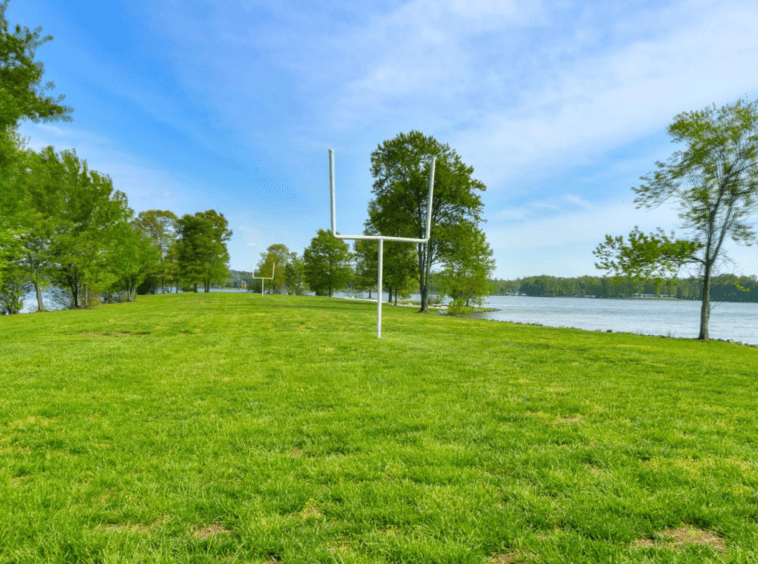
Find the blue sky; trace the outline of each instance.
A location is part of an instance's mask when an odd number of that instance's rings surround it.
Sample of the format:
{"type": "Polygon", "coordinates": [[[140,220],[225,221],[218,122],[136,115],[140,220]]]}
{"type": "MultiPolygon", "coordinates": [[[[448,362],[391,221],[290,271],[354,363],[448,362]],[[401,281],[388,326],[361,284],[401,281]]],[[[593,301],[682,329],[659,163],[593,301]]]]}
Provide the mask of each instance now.
{"type": "MultiPolygon", "coordinates": [[[[677,113],[758,97],[758,4],[754,0],[618,1],[527,0],[294,1],[216,0],[10,0],[8,19],[55,36],[36,55],[74,112],[72,123],[24,124],[21,129],[32,147],[74,148],[96,170],[109,174],[135,210],[170,209],[179,215],[212,208],[226,215],[234,234],[229,244],[232,268],[248,271],[268,245],[281,242],[300,254],[319,228],[329,228],[328,147],[335,149],[339,230],[352,233],[361,230],[371,194],[370,154],[380,142],[415,128],[452,146],[485,184],[485,229],[497,262],[496,277],[596,275],[592,251],[606,234],[626,234],[637,224],[644,230],[677,227],[676,211],[668,206],[651,211],[635,210],[631,186],[675,150],[664,131],[677,113]]],[[[726,271],[758,275],[758,249],[732,246],[726,271]]]]}

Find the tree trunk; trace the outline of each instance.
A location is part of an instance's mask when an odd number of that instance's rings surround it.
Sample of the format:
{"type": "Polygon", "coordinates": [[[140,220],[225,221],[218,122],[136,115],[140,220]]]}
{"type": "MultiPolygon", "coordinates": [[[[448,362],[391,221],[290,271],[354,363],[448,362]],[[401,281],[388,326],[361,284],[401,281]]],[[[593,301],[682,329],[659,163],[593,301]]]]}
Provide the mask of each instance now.
{"type": "Polygon", "coordinates": [[[198,285],[199,284],[195,283],[193,289],[194,293],[198,293],[198,285]]]}
{"type": "Polygon", "coordinates": [[[428,284],[420,284],[421,304],[421,308],[419,313],[428,313],[428,284]]]}
{"type": "Polygon", "coordinates": [[[372,299],[372,289],[370,286],[368,290],[369,291],[368,298],[369,300],[372,299]]]}
{"type": "Polygon", "coordinates": [[[710,298],[711,276],[711,264],[706,263],[704,270],[703,287],[701,311],[699,340],[709,340],[709,329],[708,331],[711,309],[710,298]]]}
{"type": "Polygon", "coordinates": [[[388,289],[388,298],[387,302],[390,304],[392,303],[393,299],[393,289],[394,288],[390,287],[388,289]]]}
{"type": "Polygon", "coordinates": [[[41,287],[37,281],[33,282],[35,289],[38,306],[38,312],[42,312],[46,311],[44,305],[42,296],[41,287]]]}
{"type": "Polygon", "coordinates": [[[421,296],[421,307],[418,313],[428,313],[429,278],[431,267],[431,252],[429,243],[418,245],[419,267],[419,292],[421,296]]]}
{"type": "Polygon", "coordinates": [[[66,281],[72,293],[73,307],[74,309],[78,309],[80,306],[80,289],[79,285],[78,278],[75,274],[70,274],[66,273],[66,281]]]}

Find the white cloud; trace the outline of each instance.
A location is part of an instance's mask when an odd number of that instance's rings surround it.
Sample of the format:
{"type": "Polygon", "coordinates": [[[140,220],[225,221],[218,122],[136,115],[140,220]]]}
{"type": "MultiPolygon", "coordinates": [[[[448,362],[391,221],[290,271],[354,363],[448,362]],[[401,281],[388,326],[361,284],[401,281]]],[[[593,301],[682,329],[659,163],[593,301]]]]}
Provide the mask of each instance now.
{"type": "MultiPolygon", "coordinates": [[[[733,2],[703,6],[702,12],[690,13],[689,3],[679,4],[676,10],[665,10],[673,20],[658,25],[653,35],[616,46],[608,50],[571,60],[562,68],[549,70],[534,88],[522,92],[519,104],[491,112],[482,122],[466,128],[454,138],[453,145],[469,158],[485,182],[495,186],[518,177],[539,175],[547,162],[553,171],[579,164],[587,165],[613,149],[666,126],[678,112],[702,108],[709,103],[730,102],[748,92],[755,92],[758,86],[752,73],[745,71],[755,65],[755,54],[758,50],[758,6],[754,3],[733,2]]],[[[634,26],[635,14],[628,14],[627,25],[634,26]]],[[[642,20],[649,21],[649,13],[642,20]]]]}
{"type": "MultiPolygon", "coordinates": [[[[511,222],[498,218],[487,225],[487,237],[494,252],[500,277],[513,278],[541,274],[560,276],[601,275],[601,271],[595,269],[593,251],[604,239],[605,235],[627,235],[635,226],[644,232],[651,232],[661,226],[667,232],[674,230],[678,237],[686,237],[688,233],[675,229],[680,223],[676,209],[672,206],[663,206],[649,210],[637,209],[632,202],[615,201],[573,210],[562,210],[539,217],[529,217],[534,208],[527,207],[512,211],[511,222]]],[[[755,247],[747,247],[727,242],[724,249],[733,262],[725,265],[722,270],[739,274],[758,275],[758,252],[755,247]]]]}
{"type": "Polygon", "coordinates": [[[524,205],[517,207],[507,207],[495,212],[491,215],[487,214],[493,221],[508,220],[522,222],[528,219],[532,220],[542,218],[547,214],[554,211],[553,216],[560,212],[567,213],[577,209],[584,210],[593,210],[596,206],[583,198],[574,194],[566,194],[562,196],[558,196],[543,200],[533,200],[524,205]]]}
{"type": "Polygon", "coordinates": [[[585,260],[592,270],[591,251],[606,233],[626,233],[636,224],[645,229],[676,224],[675,213],[634,211],[628,187],[672,150],[661,135],[676,113],[758,92],[754,69],[758,45],[758,4],[745,0],[664,0],[660,2],[581,2],[577,0],[431,0],[303,3],[211,0],[144,2],[145,18],[154,37],[134,45],[154,49],[148,63],[155,76],[114,59],[92,47],[92,35],[67,42],[69,59],[77,61],[83,89],[93,85],[106,108],[108,95],[120,98],[119,112],[138,105],[141,120],[160,123],[204,145],[212,159],[234,155],[255,178],[237,176],[227,185],[207,186],[161,162],[159,153],[145,159],[119,148],[135,146],[117,141],[119,132],[98,135],[64,126],[30,125],[33,145],[74,146],[93,168],[109,173],[137,210],[158,207],[185,213],[225,205],[235,234],[230,244],[233,266],[255,261],[260,251],[275,241],[301,251],[315,231],[327,223],[325,147],[337,148],[342,223],[360,229],[369,195],[368,155],[376,144],[404,130],[419,129],[449,143],[487,186],[486,230],[505,274],[516,256],[524,265],[569,268],[585,260]],[[654,139],[649,147],[639,147],[643,139],[654,139]]]}

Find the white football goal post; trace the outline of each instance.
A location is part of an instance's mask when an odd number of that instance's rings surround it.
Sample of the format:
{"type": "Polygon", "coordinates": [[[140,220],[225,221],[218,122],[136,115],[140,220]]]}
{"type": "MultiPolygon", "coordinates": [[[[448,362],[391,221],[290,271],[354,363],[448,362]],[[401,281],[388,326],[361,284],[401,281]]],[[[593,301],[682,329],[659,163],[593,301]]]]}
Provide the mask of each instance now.
{"type": "Polygon", "coordinates": [[[260,279],[262,282],[262,287],[261,294],[263,297],[264,293],[265,280],[273,280],[275,271],[275,263],[272,263],[272,270],[271,277],[258,277],[254,276],[255,269],[255,265],[253,265],[253,274],[252,278],[255,279],[260,279]]]}
{"type": "Polygon", "coordinates": [[[431,157],[430,168],[429,191],[426,229],[424,238],[409,238],[378,235],[341,235],[336,232],[335,187],[334,151],[329,148],[329,164],[331,207],[331,231],[336,238],[346,240],[378,240],[379,245],[378,256],[377,314],[377,338],[381,338],[382,307],[383,247],[384,240],[422,244],[429,242],[430,236],[434,180],[436,157],[431,157]]]}

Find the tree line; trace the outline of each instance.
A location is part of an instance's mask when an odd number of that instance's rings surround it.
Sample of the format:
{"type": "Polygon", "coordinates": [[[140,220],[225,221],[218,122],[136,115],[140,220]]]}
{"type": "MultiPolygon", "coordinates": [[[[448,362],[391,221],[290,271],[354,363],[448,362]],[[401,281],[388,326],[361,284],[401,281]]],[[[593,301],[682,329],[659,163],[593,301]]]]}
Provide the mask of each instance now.
{"type": "Polygon", "coordinates": [[[11,315],[20,311],[24,295],[31,290],[36,296],[38,311],[45,311],[44,290],[50,290],[72,308],[90,307],[102,300],[124,299],[133,301],[138,290],[146,291],[159,284],[166,292],[171,285],[189,287],[196,291],[200,285],[207,291],[212,283],[226,280],[228,256],[226,244],[232,234],[223,215],[213,210],[178,217],[170,211],[152,210],[135,215],[124,193],[115,189],[110,176],[91,169],[74,149],[58,151],[49,146],[37,152],[29,149],[18,133],[19,121],[70,121],[72,109],[63,104],[64,97],[47,95],[55,87],[51,82],[43,83],[43,64],[34,58],[37,48],[53,38],[19,25],[11,26],[5,16],[8,0],[0,3],[0,312],[11,315]]]}
{"type": "MultiPolygon", "coordinates": [[[[523,295],[535,297],[585,297],[608,298],[661,297],[689,300],[698,300],[702,298],[703,282],[701,277],[677,278],[659,281],[609,277],[587,276],[567,278],[542,275],[511,280],[491,279],[492,295],[523,295]]],[[[712,278],[711,300],[731,302],[758,302],[758,276],[738,276],[724,274],[712,278]]]]}

